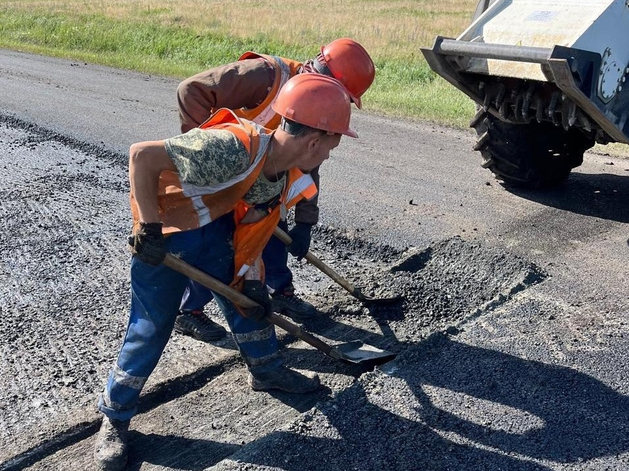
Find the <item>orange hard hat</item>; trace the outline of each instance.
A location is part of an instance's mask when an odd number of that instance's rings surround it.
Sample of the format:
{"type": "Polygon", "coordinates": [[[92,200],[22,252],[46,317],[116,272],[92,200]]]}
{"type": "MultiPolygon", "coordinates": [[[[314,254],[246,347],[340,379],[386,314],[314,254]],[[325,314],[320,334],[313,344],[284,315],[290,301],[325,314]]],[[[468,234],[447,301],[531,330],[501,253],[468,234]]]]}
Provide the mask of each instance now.
{"type": "Polygon", "coordinates": [[[325,75],[304,73],[296,75],[285,83],[272,105],[273,110],[283,117],[306,126],[331,133],[342,134],[352,137],[358,137],[356,133],[349,128],[351,112],[351,104],[350,97],[345,88],[338,80],[325,75]]]}
{"type": "Polygon", "coordinates": [[[341,82],[347,89],[353,101],[359,109],[361,107],[361,102],[360,98],[371,85],[375,76],[375,66],[371,58],[367,52],[360,44],[353,40],[348,38],[342,38],[333,41],[326,45],[321,47],[321,52],[319,57],[323,59],[332,76],[341,82]]]}

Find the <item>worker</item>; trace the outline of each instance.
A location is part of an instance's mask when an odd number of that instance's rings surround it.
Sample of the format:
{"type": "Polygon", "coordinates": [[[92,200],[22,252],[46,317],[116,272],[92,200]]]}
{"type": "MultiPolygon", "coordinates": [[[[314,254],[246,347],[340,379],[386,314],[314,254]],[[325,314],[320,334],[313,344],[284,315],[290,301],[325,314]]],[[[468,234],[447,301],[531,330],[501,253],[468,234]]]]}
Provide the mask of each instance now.
{"type": "Polygon", "coordinates": [[[308,173],[319,166],[339,143],[342,135],[358,137],[350,128],[351,102],[346,90],[336,79],[316,74],[301,74],[287,81],[273,105],[273,110],[281,116],[281,123],[275,131],[238,117],[229,109],[220,109],[202,126],[170,139],[137,143],[131,146],[129,163],[130,195],[134,226],[132,239],[131,286],[132,297],[128,327],[116,362],[109,374],[104,392],[99,397],[99,409],[104,415],[93,454],[100,470],[123,470],[127,460],[127,442],[129,422],[136,412],[136,405],[142,388],[157,364],[168,341],[188,278],[161,263],[167,253],[173,253],[191,265],[232,286],[261,305],[246,309],[235,305],[219,294],[214,293],[249,371],[249,383],[254,390],[276,389],[293,393],[308,393],[321,387],[318,376],[298,373],[284,366],[273,325],[266,321],[271,302],[263,280],[262,251],[283,213],[301,198],[315,196],[316,186],[308,173]]]}
{"type": "MultiPolygon", "coordinates": [[[[319,54],[313,59],[303,63],[292,60],[250,52],[243,54],[238,61],[202,72],[181,82],[177,90],[179,111],[182,133],[201,125],[217,108],[231,108],[239,116],[252,120],[270,129],[276,128],[281,119],[273,110],[272,105],[281,87],[290,77],[304,72],[330,75],[343,83],[357,107],[361,108],[361,97],[373,82],[375,74],[374,63],[365,49],[352,39],[343,38],[335,40],[322,47],[319,54]]],[[[316,197],[311,200],[303,200],[296,205],[294,218],[295,224],[289,232],[286,219],[280,220],[279,227],[291,236],[292,244],[288,247],[276,237],[271,238],[263,253],[267,287],[272,294],[273,311],[285,314],[299,322],[317,314],[314,306],[295,295],[292,273],[287,265],[289,252],[299,260],[307,254],[310,245],[312,228],[318,221],[319,210],[316,197]]],[[[203,341],[217,340],[225,336],[225,329],[204,314],[204,306],[212,300],[212,294],[208,289],[192,280],[186,291],[175,325],[176,331],[203,341]]],[[[310,172],[319,188],[319,173],[317,168],[310,172]]]]}

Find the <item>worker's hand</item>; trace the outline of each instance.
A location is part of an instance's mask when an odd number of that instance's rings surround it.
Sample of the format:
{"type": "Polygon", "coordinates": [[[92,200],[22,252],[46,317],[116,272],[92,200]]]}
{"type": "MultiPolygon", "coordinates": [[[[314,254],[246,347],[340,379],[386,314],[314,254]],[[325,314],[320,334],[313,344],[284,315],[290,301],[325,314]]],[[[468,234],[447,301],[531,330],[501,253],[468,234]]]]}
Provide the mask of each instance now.
{"type": "Polygon", "coordinates": [[[135,234],[129,238],[129,243],[131,247],[131,252],[141,261],[154,266],[161,264],[166,255],[166,251],[165,240],[162,234],[162,223],[140,223],[139,228],[135,234]]]}
{"type": "Polygon", "coordinates": [[[261,306],[250,308],[240,307],[245,316],[259,322],[264,321],[267,315],[272,312],[271,299],[266,287],[262,281],[256,280],[244,280],[243,294],[261,306]]]}
{"type": "Polygon", "coordinates": [[[300,261],[308,252],[311,241],[311,233],[312,225],[298,222],[288,233],[292,240],[292,242],[288,247],[288,251],[300,261]]]}

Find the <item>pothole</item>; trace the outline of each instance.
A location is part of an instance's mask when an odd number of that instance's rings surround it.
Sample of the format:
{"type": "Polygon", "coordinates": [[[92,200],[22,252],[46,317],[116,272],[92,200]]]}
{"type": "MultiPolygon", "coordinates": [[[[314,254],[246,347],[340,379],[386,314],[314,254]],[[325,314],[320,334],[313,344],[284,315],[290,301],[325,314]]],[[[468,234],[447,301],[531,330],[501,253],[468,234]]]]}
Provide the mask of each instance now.
{"type": "MultiPolygon", "coordinates": [[[[518,292],[543,280],[547,276],[539,267],[520,257],[483,244],[477,241],[467,241],[457,236],[437,243],[421,251],[412,250],[402,255],[388,268],[383,262],[378,269],[361,262],[364,253],[352,254],[336,263],[340,270],[351,274],[350,281],[367,296],[378,299],[398,295],[403,299],[397,304],[365,304],[352,297],[346,290],[336,285],[331,285],[317,296],[320,309],[341,318],[369,315],[399,341],[410,342],[424,338],[427,333],[450,326],[455,326],[463,320],[488,311],[504,303],[518,292]]],[[[342,246],[342,239],[336,238],[331,250],[349,254],[342,246]]],[[[385,246],[384,252],[388,261],[395,252],[385,246]]],[[[379,250],[376,245],[368,251],[374,256],[379,250]]]]}

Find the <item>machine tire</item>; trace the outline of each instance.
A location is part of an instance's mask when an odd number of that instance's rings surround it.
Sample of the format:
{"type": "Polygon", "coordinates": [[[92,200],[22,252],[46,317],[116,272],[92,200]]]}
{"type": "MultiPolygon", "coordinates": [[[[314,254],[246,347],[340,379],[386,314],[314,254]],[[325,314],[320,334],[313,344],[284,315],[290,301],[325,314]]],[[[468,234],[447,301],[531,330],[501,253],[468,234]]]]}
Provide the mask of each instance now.
{"type": "Polygon", "coordinates": [[[531,122],[527,124],[516,124],[505,122],[480,109],[471,123],[479,136],[474,149],[480,151],[483,158],[482,166],[492,171],[496,178],[515,186],[531,188],[550,188],[562,184],[568,177],[572,169],[582,164],[584,152],[594,145],[594,140],[575,128],[566,129],[549,122],[531,122]]]}

